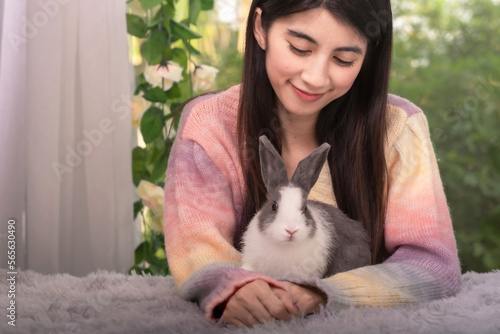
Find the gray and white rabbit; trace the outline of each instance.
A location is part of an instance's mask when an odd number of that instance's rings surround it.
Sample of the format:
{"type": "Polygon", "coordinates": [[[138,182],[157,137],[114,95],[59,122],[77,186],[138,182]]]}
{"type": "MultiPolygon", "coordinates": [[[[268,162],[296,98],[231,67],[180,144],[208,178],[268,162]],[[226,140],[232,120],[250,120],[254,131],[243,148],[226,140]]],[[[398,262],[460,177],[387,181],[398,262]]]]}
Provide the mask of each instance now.
{"type": "Polygon", "coordinates": [[[259,152],[262,176],[267,189],[267,201],[250,222],[242,238],[242,269],[256,271],[275,278],[288,276],[325,278],[334,274],[370,264],[371,256],[366,231],[360,222],[350,219],[340,210],[330,205],[307,199],[311,189],[316,182],[327,158],[330,147],[329,143],[324,143],[299,163],[290,181],[283,160],[266,136],[260,136],[259,152]]]}

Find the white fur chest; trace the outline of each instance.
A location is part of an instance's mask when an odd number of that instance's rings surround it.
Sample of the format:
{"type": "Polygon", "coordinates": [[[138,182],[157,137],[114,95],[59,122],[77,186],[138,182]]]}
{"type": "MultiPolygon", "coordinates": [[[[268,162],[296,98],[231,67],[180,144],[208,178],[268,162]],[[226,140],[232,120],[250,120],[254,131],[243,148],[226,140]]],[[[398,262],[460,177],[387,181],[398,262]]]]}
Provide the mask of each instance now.
{"type": "Polygon", "coordinates": [[[297,198],[301,194],[293,192],[293,188],[287,188],[282,194],[282,200],[280,204],[280,211],[273,222],[263,231],[259,230],[259,222],[262,217],[260,211],[251,221],[243,237],[242,262],[242,268],[247,270],[256,271],[275,278],[291,276],[296,277],[321,277],[326,269],[331,241],[329,233],[324,224],[324,215],[314,207],[310,207],[310,212],[315,222],[316,230],[313,237],[309,235],[310,229],[306,227],[301,211],[297,207],[299,202],[297,198]],[[291,230],[298,230],[292,239],[286,233],[286,229],[291,230]]]}

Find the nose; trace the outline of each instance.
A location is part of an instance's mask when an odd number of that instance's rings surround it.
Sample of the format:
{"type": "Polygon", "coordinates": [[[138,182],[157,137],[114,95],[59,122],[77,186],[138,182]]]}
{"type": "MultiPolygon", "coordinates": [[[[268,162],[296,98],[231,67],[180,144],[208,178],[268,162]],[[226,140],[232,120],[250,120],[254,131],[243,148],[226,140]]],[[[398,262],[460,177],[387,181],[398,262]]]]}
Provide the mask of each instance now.
{"type": "Polygon", "coordinates": [[[329,59],[325,59],[325,57],[311,57],[307,63],[306,62],[305,67],[302,72],[301,77],[304,83],[312,89],[317,90],[313,93],[319,93],[319,90],[323,90],[324,88],[329,86],[330,82],[329,69],[329,59]]]}
{"type": "Polygon", "coordinates": [[[292,235],[298,231],[298,228],[292,229],[288,229],[288,228],[284,230],[291,236],[289,237],[294,236],[292,235]]]}

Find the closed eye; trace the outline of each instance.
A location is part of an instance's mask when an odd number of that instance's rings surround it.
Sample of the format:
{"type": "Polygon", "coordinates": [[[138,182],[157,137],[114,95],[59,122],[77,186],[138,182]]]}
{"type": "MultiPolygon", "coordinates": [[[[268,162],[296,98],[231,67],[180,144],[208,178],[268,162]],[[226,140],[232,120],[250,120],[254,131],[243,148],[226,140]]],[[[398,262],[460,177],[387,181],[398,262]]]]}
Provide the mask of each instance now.
{"type": "Polygon", "coordinates": [[[295,47],[291,44],[289,42],[289,49],[294,53],[298,55],[302,56],[306,55],[312,51],[306,50],[302,50],[295,47]]]}
{"type": "MultiPolygon", "coordinates": [[[[300,56],[305,56],[312,52],[309,50],[302,50],[297,48],[291,44],[289,42],[289,49],[294,53],[300,56]]],[[[345,61],[337,57],[334,57],[334,59],[340,66],[345,67],[352,67],[354,63],[353,61],[345,61]]]]}
{"type": "Polygon", "coordinates": [[[341,66],[345,67],[349,67],[353,66],[354,62],[352,60],[351,62],[345,61],[337,57],[334,57],[335,61],[341,66]]]}

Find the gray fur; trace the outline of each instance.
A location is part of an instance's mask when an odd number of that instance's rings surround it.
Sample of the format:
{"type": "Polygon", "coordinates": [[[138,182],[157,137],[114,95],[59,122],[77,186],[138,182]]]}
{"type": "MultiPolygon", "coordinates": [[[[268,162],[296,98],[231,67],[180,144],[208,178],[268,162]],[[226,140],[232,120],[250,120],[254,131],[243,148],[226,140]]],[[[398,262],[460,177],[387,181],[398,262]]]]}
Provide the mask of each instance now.
{"type": "Polygon", "coordinates": [[[259,152],[262,176],[265,184],[267,188],[269,194],[279,186],[288,183],[288,178],[285,165],[279,154],[271,143],[266,136],[260,136],[259,139],[260,143],[259,148],[259,152]]]}
{"type": "Polygon", "coordinates": [[[277,212],[273,211],[272,208],[274,202],[279,203],[281,202],[281,193],[278,191],[273,191],[273,193],[272,194],[268,194],[268,199],[264,205],[261,209],[260,212],[262,212],[261,216],[264,217],[259,220],[259,231],[264,231],[275,219],[277,212]]]}
{"type": "MultiPolygon", "coordinates": [[[[371,307],[350,308],[339,312],[332,306],[321,310],[320,314],[303,317],[294,317],[289,321],[272,321],[250,328],[220,327],[205,319],[202,307],[179,297],[179,289],[171,276],[128,275],[100,270],[82,277],[77,277],[66,274],[56,274],[44,275],[25,269],[18,272],[16,282],[16,327],[9,325],[8,311],[3,309],[0,324],[0,334],[84,334],[88,333],[109,334],[189,334],[193,333],[214,334],[232,334],[333,333],[337,334],[376,333],[404,334],[411,333],[461,333],[494,334],[500,332],[500,271],[496,270],[488,273],[469,272],[462,275],[463,287],[456,296],[413,304],[410,308],[405,306],[383,308],[371,307]]],[[[210,287],[210,291],[216,288],[209,285],[235,269],[229,269],[230,264],[223,263],[225,268],[206,270],[197,280],[181,285],[182,290],[200,291],[200,287],[210,287]]],[[[9,283],[6,269],[0,269],[0,306],[7,308],[9,301],[7,294],[9,283]]],[[[392,264],[388,272],[400,272],[399,266],[406,264],[392,264]]],[[[340,305],[341,301],[335,302],[336,294],[331,292],[332,304],[340,305]]],[[[442,290],[436,286],[436,292],[442,290]]],[[[411,275],[410,270],[404,275],[411,275]]]]}
{"type": "MultiPolygon", "coordinates": [[[[278,203],[278,206],[281,202],[281,194],[280,190],[285,186],[281,186],[276,189],[270,194],[268,194],[266,203],[264,204],[259,212],[261,213],[260,219],[258,225],[260,231],[263,231],[270,225],[274,222],[277,212],[273,211],[272,207],[274,203],[278,203]]],[[[307,210],[304,212],[306,219],[306,226],[310,228],[309,235],[310,238],[314,237],[317,229],[316,224],[309,210],[307,210]]],[[[307,201],[307,194],[303,193],[303,206],[304,208],[308,205],[309,201],[307,201]]]]}
{"type": "MultiPolygon", "coordinates": [[[[316,149],[309,155],[301,161],[299,163],[291,179],[291,182],[296,185],[303,189],[304,192],[307,196],[316,182],[319,176],[323,166],[327,158],[330,149],[330,145],[328,143],[324,143],[316,149]]],[[[281,157],[278,158],[281,160],[281,157]]]]}
{"type": "Polygon", "coordinates": [[[349,218],[339,209],[327,204],[321,202],[309,200],[309,207],[323,211],[329,219],[324,222],[331,234],[331,236],[334,241],[330,250],[327,269],[323,277],[331,276],[337,273],[346,271],[371,264],[371,253],[366,232],[362,224],[358,221],[349,218]]]}

